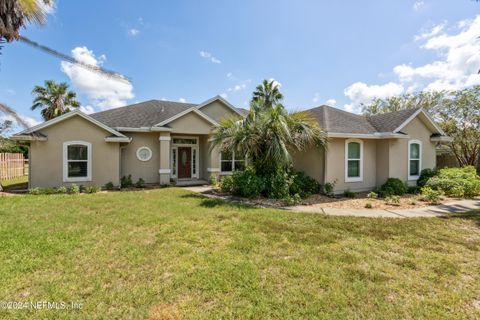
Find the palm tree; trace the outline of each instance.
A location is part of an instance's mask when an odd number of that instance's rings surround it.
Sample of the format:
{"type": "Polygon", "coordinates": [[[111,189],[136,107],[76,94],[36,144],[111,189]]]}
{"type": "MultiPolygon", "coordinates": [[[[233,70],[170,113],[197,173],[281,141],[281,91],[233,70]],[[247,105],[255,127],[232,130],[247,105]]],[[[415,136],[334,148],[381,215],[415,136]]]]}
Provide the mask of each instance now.
{"type": "MultiPolygon", "coordinates": [[[[232,150],[240,154],[246,154],[259,175],[268,175],[289,167],[292,162],[292,152],[305,151],[312,147],[326,147],[326,136],[315,120],[306,112],[289,113],[282,104],[274,104],[270,107],[266,107],[263,99],[252,100],[249,115],[245,118],[229,118],[222,121],[218,127],[214,129],[210,142],[211,149],[217,147],[223,152],[232,150]]],[[[276,97],[282,94],[277,91],[276,97]]]]}
{"type": "Polygon", "coordinates": [[[42,109],[41,114],[44,120],[46,121],[54,118],[71,111],[71,108],[76,108],[80,106],[80,104],[76,99],[76,93],[68,90],[68,85],[65,83],[56,83],[52,80],[47,80],[45,83],[45,87],[39,86],[35,87],[32,92],[35,96],[31,109],[34,110],[40,108],[42,109]]]}
{"type": "Polygon", "coordinates": [[[276,81],[272,79],[273,80],[263,80],[263,82],[257,86],[253,94],[252,102],[261,103],[256,106],[267,108],[271,108],[275,105],[279,103],[283,100],[283,96],[279,89],[279,85],[276,81]]]}

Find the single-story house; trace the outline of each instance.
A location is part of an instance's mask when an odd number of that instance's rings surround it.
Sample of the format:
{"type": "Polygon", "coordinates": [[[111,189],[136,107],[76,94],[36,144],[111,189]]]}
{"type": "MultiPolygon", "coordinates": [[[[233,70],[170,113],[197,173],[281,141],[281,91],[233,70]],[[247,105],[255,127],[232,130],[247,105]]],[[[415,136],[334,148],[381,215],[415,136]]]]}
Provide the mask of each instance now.
{"type": "MultiPolygon", "coordinates": [[[[109,182],[119,186],[121,177],[131,175],[134,182],[141,178],[150,184],[191,183],[206,181],[212,176],[222,176],[244,168],[246,161],[244,157],[233,153],[222,154],[215,148],[210,150],[209,135],[222,118],[235,116],[244,117],[249,111],[235,107],[219,95],[200,104],[194,104],[152,100],[88,115],[76,110],[18,133],[11,138],[29,144],[29,187],[54,187],[71,184],[102,186],[109,182]]],[[[449,139],[427,113],[421,109],[415,109],[368,117],[361,116],[326,106],[308,110],[328,135],[328,145],[326,149],[316,148],[294,155],[294,166],[322,183],[337,181],[335,192],[368,190],[380,185],[390,176],[414,183],[422,169],[435,167],[435,145],[449,139]]]]}

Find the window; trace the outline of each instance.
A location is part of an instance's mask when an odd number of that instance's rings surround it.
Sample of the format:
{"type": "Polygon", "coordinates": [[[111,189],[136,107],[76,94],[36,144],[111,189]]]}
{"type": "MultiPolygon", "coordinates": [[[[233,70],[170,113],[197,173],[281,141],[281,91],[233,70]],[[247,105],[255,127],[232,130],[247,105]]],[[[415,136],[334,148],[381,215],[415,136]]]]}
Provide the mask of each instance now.
{"type": "Polygon", "coordinates": [[[150,160],[152,156],[152,152],[151,149],[145,146],[141,146],[143,147],[138,148],[136,154],[138,160],[143,161],[148,161],[150,160]]]}
{"type": "Polygon", "coordinates": [[[173,138],[173,144],[190,144],[194,145],[197,144],[197,139],[195,138],[173,138]]]}
{"type": "Polygon", "coordinates": [[[361,140],[353,139],[346,140],[345,151],[346,156],[345,159],[345,182],[358,182],[363,181],[363,143],[361,140]]]}
{"type": "Polygon", "coordinates": [[[245,169],[245,167],[246,157],[236,156],[234,152],[222,152],[221,155],[221,172],[227,172],[240,171],[245,169]]]}
{"type": "Polygon", "coordinates": [[[63,145],[63,178],[64,182],[70,182],[91,181],[91,144],[87,142],[79,141],[73,141],[69,142],[65,142],[63,145]]]}
{"type": "Polygon", "coordinates": [[[419,177],[421,169],[421,142],[417,140],[410,140],[408,146],[408,180],[417,180],[419,177]]]}

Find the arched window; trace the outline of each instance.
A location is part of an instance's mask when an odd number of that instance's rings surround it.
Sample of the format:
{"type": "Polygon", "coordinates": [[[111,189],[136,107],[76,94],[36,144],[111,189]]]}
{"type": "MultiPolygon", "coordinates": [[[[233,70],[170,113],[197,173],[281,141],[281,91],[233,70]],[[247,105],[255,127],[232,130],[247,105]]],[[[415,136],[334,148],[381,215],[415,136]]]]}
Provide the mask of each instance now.
{"type": "Polygon", "coordinates": [[[418,180],[421,170],[422,146],[421,141],[417,140],[410,140],[408,144],[408,180],[418,180]]]}
{"type": "Polygon", "coordinates": [[[91,143],[82,141],[69,141],[63,143],[63,182],[76,182],[91,181],[92,163],[92,148],[91,143]]]}
{"type": "Polygon", "coordinates": [[[363,181],[363,141],[356,139],[347,139],[345,143],[345,182],[359,182],[363,181]]]}

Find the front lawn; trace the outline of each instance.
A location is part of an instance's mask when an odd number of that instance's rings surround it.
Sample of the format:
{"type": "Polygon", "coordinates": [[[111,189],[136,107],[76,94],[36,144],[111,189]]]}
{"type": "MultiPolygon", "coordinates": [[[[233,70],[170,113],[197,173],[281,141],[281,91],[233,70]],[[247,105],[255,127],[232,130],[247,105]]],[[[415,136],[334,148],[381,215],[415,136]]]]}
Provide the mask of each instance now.
{"type": "Polygon", "coordinates": [[[449,218],[401,219],[384,219],[336,217],[243,207],[205,198],[177,188],[93,194],[0,197],[0,301],[39,301],[76,303],[84,306],[78,310],[7,310],[0,308],[0,317],[6,319],[169,319],[192,318],[208,319],[229,318],[281,319],[318,318],[394,319],[405,318],[445,319],[480,318],[480,211],[449,218]]]}

